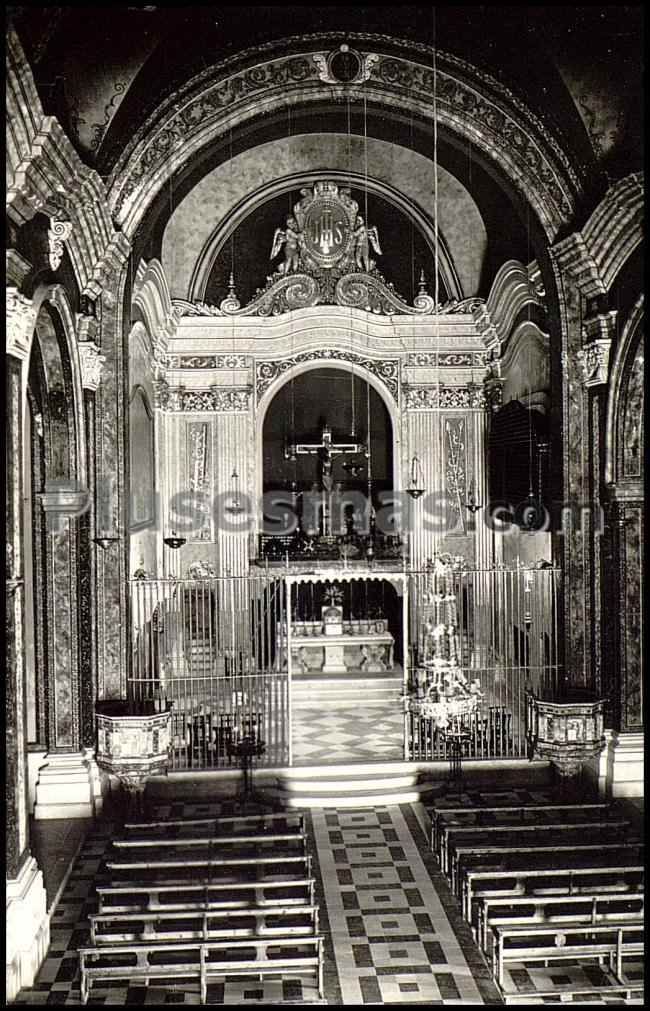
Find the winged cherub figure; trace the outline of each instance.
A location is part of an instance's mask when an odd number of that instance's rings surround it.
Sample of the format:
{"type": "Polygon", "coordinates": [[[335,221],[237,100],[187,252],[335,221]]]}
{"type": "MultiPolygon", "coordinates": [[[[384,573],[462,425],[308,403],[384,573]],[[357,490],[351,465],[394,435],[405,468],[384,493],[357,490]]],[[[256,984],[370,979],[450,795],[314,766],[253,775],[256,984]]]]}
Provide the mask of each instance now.
{"type": "Polygon", "coordinates": [[[275,231],[270,259],[272,260],[277,256],[284,245],[285,260],[279,265],[279,273],[284,274],[297,271],[300,265],[300,251],[302,243],[302,236],[294,216],[288,216],[285,229],[277,228],[275,231]]]}
{"type": "Polygon", "coordinates": [[[354,244],[354,254],[356,266],[368,274],[374,266],[374,262],[370,257],[370,244],[377,255],[382,255],[376,226],[369,228],[366,226],[362,217],[358,214],[353,234],[354,244]]]}

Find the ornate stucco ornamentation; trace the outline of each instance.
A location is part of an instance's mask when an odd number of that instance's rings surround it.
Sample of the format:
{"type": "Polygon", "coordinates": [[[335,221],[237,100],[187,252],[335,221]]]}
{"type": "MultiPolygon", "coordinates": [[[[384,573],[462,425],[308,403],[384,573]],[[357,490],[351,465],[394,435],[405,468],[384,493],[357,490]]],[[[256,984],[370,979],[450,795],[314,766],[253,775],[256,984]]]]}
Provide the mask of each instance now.
{"type": "Polygon", "coordinates": [[[247,413],[250,407],[252,395],[252,387],[221,389],[215,386],[208,390],[202,389],[188,390],[183,387],[172,387],[163,379],[154,384],[154,405],[163,410],[171,412],[247,413]]]}
{"type": "Polygon", "coordinates": [[[7,353],[22,360],[29,354],[31,343],[31,336],[35,323],[37,313],[32,301],[24,296],[15,287],[10,286],[6,287],[6,325],[7,329],[6,346],[7,353]]]}
{"type": "Polygon", "coordinates": [[[100,383],[102,370],[107,357],[101,354],[100,349],[94,342],[86,341],[78,344],[78,349],[81,371],[82,387],[92,391],[96,391],[100,383]]]}
{"type": "Polygon", "coordinates": [[[459,367],[482,368],[486,367],[489,355],[485,352],[443,352],[439,353],[433,352],[417,352],[408,354],[405,364],[409,367],[429,368],[444,367],[459,367]]]}
{"type": "Polygon", "coordinates": [[[166,358],[166,367],[172,370],[185,370],[204,369],[231,371],[235,369],[248,369],[252,363],[250,357],[242,354],[208,354],[190,355],[168,354],[166,358]]]}
{"type": "Polygon", "coordinates": [[[409,386],[404,388],[406,406],[407,410],[420,410],[427,411],[439,409],[447,410],[464,409],[484,410],[487,405],[484,389],[478,386],[469,384],[465,386],[409,386]]]}
{"type": "Polygon", "coordinates": [[[584,386],[589,387],[606,384],[608,379],[611,340],[603,338],[593,341],[582,348],[578,353],[578,358],[582,373],[582,379],[584,386]]]}
{"type": "Polygon", "coordinates": [[[67,220],[51,219],[48,234],[49,256],[49,263],[52,270],[56,271],[60,264],[64,251],[64,243],[70,238],[73,228],[72,222],[67,220]]]}
{"type": "Polygon", "coordinates": [[[375,375],[383,384],[397,403],[399,399],[399,363],[397,359],[373,359],[364,357],[353,352],[326,350],[305,352],[283,360],[258,360],[256,364],[256,391],[258,401],[270,386],[289,370],[305,362],[322,360],[337,361],[359,365],[375,375]]]}

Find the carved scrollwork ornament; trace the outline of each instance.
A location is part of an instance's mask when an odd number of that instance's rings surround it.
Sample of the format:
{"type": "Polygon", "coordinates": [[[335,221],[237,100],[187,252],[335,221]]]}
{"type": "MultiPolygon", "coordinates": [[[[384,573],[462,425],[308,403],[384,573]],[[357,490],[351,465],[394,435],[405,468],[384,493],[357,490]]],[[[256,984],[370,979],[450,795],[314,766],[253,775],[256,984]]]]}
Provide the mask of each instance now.
{"type": "Polygon", "coordinates": [[[49,263],[52,270],[56,271],[60,265],[64,251],[64,244],[72,234],[73,226],[72,222],[68,220],[55,219],[51,219],[48,233],[49,257],[49,263]]]}

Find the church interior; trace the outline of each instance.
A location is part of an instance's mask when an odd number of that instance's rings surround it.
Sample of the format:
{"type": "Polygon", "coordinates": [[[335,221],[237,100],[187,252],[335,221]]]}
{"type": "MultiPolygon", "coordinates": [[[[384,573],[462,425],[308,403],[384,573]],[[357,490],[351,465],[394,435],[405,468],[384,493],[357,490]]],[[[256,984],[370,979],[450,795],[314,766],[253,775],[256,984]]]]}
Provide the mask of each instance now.
{"type": "Polygon", "coordinates": [[[642,1004],[644,955],[642,601],[644,490],[642,6],[139,6],[9,6],[7,28],[6,347],[6,999],[14,1004],[642,1004]]]}

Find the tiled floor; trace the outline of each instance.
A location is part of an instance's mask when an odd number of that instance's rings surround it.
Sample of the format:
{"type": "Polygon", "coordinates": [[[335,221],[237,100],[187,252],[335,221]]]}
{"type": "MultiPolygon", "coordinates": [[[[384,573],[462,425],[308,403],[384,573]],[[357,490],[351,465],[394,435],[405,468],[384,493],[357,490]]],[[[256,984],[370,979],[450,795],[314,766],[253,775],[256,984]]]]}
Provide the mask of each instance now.
{"type": "MultiPolygon", "coordinates": [[[[325,938],[325,1003],[335,1005],[390,1004],[431,1004],[474,1005],[502,1003],[483,958],[428,847],[426,815],[419,804],[372,809],[312,810],[306,820],[317,883],[317,898],[321,911],[321,930],[325,938]]],[[[53,916],[50,952],[33,987],[19,994],[18,1005],[80,1004],[77,949],[88,942],[87,915],[95,908],[94,887],[99,879],[102,857],[114,830],[108,822],[98,822],[84,844],[53,916]]],[[[243,1004],[318,1003],[313,980],[297,977],[288,980],[257,983],[228,980],[208,990],[208,1003],[243,1004]]],[[[198,986],[129,986],[118,982],[94,986],[88,1003],[110,1005],[199,1004],[198,986]]],[[[560,975],[596,986],[598,969],[564,964],[560,968],[523,965],[510,974],[523,1003],[549,1003],[534,997],[535,990],[550,990],[560,975]]],[[[462,804],[517,803],[548,801],[548,791],[515,789],[502,793],[474,790],[462,795],[462,804]]],[[[155,809],[156,818],[200,817],[217,813],[214,804],[172,802],[155,809]]],[[[589,1004],[624,1004],[620,997],[588,999],[589,1004]]],[[[630,982],[634,982],[640,967],[630,966],[630,982]]],[[[448,798],[447,803],[457,805],[458,797],[448,798]]]]}
{"type": "Polygon", "coordinates": [[[350,762],[390,761],[404,759],[404,718],[402,712],[391,702],[367,702],[362,709],[358,703],[324,710],[321,705],[312,707],[302,706],[293,713],[292,743],[294,764],[303,765],[338,764],[350,762]]]}

